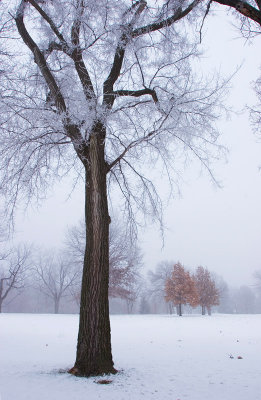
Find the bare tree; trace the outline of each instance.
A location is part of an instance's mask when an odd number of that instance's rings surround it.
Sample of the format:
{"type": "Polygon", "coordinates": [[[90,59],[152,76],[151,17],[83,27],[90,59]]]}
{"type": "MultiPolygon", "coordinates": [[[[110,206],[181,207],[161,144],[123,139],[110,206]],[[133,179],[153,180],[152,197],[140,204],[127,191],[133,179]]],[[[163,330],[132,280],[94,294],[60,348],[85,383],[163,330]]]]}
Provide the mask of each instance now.
{"type": "Polygon", "coordinates": [[[144,289],[145,283],[144,285],[144,281],[139,275],[138,279],[133,280],[128,283],[127,285],[128,291],[128,295],[125,299],[127,307],[127,310],[128,314],[134,313],[133,312],[134,306],[137,302],[140,297],[141,293],[144,289]]]}
{"type": "Polygon", "coordinates": [[[140,279],[141,279],[139,271],[142,265],[142,254],[140,249],[137,245],[136,241],[131,240],[131,239],[117,219],[110,224],[109,237],[109,296],[114,297],[120,297],[128,301],[133,302],[136,296],[136,293],[138,289],[140,279]]]}
{"type": "Polygon", "coordinates": [[[215,285],[218,291],[219,295],[219,301],[218,312],[223,313],[232,313],[234,312],[233,307],[233,302],[231,296],[231,289],[223,278],[223,277],[217,274],[212,272],[211,277],[215,283],[215,285]]]}
{"type": "MultiPolygon", "coordinates": [[[[260,300],[261,296],[261,270],[256,270],[258,271],[255,271],[253,275],[255,282],[254,286],[258,297],[260,300]]],[[[259,302],[261,305],[260,301],[259,302]]]]}
{"type": "Polygon", "coordinates": [[[234,290],[232,301],[233,299],[234,311],[234,312],[242,314],[248,314],[255,313],[256,311],[256,297],[254,292],[253,289],[245,285],[244,285],[234,290]]]}
{"type": "Polygon", "coordinates": [[[139,313],[142,314],[149,314],[150,312],[150,305],[148,299],[146,298],[146,294],[142,294],[140,301],[139,309],[139,313]]]}
{"type": "MultiPolygon", "coordinates": [[[[115,218],[110,225],[109,234],[109,297],[119,297],[126,300],[127,302],[133,302],[136,298],[136,293],[140,277],[139,270],[142,265],[142,255],[140,250],[135,241],[130,238],[126,231],[120,223],[118,218],[115,218]]],[[[75,262],[82,266],[84,258],[86,237],[85,239],[85,225],[81,221],[78,225],[71,227],[68,231],[66,239],[66,251],[70,257],[75,262]]],[[[75,293],[76,299],[78,303],[79,294],[75,293]]]]}
{"type": "Polygon", "coordinates": [[[19,246],[5,251],[4,253],[0,254],[0,313],[2,310],[2,306],[4,301],[13,293],[19,294],[25,287],[26,282],[27,274],[30,268],[30,262],[31,250],[26,246],[19,246]]]}
{"type": "Polygon", "coordinates": [[[35,279],[37,283],[37,288],[48,297],[51,298],[54,304],[54,313],[58,314],[61,299],[65,296],[70,294],[70,290],[73,290],[73,287],[77,284],[79,280],[80,272],[79,268],[72,263],[70,259],[66,259],[60,255],[55,254],[41,255],[37,261],[36,260],[33,270],[35,275],[35,279]]]}
{"type": "Polygon", "coordinates": [[[261,290],[261,270],[256,271],[254,273],[254,277],[256,284],[257,285],[255,285],[258,290],[261,290]]]}
{"type": "Polygon", "coordinates": [[[175,157],[188,151],[208,168],[212,146],[216,144],[218,134],[213,127],[213,122],[218,117],[222,99],[219,83],[201,81],[192,72],[191,61],[197,54],[192,32],[187,21],[187,16],[192,21],[201,11],[200,0],[182,2],[173,0],[156,1],[101,0],[98,5],[94,0],[65,0],[48,2],[32,0],[21,0],[18,7],[13,11],[15,26],[21,37],[16,44],[20,51],[15,60],[13,73],[2,84],[7,90],[6,95],[1,101],[3,119],[0,138],[1,188],[9,198],[9,211],[13,212],[16,202],[23,197],[27,201],[35,195],[42,198],[52,182],[74,168],[84,177],[86,238],[81,297],[80,322],[75,366],[70,373],[85,376],[114,372],[111,347],[108,298],[109,278],[109,238],[108,183],[117,183],[130,217],[134,220],[136,210],[146,211],[149,216],[161,217],[161,203],[155,187],[150,179],[144,175],[144,163],[148,161],[165,167],[170,181],[171,177],[169,160],[176,161],[175,157]]]}
{"type": "Polygon", "coordinates": [[[167,304],[167,308],[169,313],[172,314],[173,310],[173,304],[171,301],[167,302],[165,300],[165,285],[167,280],[170,279],[172,274],[174,262],[165,261],[161,261],[156,267],[155,271],[151,271],[151,269],[148,273],[148,277],[150,282],[150,286],[149,290],[150,296],[158,301],[164,301],[165,304],[167,304]]]}

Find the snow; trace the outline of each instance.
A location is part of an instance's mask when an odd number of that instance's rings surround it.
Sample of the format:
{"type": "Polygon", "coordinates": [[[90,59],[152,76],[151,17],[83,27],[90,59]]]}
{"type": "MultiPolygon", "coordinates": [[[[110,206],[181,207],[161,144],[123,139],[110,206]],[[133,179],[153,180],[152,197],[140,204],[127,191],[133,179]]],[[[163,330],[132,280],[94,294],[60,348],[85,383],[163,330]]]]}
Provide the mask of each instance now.
{"type": "Polygon", "coordinates": [[[93,400],[97,399],[116,400],[160,399],[185,400],[261,400],[261,364],[260,360],[261,348],[261,315],[222,315],[218,314],[210,316],[186,315],[182,317],[162,315],[115,315],[111,316],[113,354],[115,367],[121,371],[115,376],[103,377],[113,381],[107,385],[96,384],[100,378],[78,378],[60,371],[72,366],[74,361],[78,324],[78,315],[0,314],[0,400],[69,400],[84,399],[93,400]]]}

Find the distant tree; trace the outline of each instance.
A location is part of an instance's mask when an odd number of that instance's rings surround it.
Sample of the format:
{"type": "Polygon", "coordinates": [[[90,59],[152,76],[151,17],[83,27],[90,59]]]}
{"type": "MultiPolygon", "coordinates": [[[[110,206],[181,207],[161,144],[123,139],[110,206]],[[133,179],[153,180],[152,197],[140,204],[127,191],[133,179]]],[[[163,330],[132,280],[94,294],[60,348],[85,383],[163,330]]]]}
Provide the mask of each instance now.
{"type": "Polygon", "coordinates": [[[127,297],[125,298],[127,309],[128,314],[132,313],[133,311],[134,306],[138,299],[139,299],[141,291],[144,289],[144,283],[142,278],[139,278],[138,281],[135,282],[135,285],[132,285],[132,283],[130,283],[129,293],[127,297]]]}
{"type": "Polygon", "coordinates": [[[141,297],[139,309],[139,313],[142,314],[149,314],[150,312],[150,307],[149,302],[146,297],[147,296],[143,294],[141,297]]]}
{"type": "Polygon", "coordinates": [[[130,300],[136,297],[135,293],[138,289],[140,277],[139,271],[142,265],[142,253],[136,242],[131,239],[129,235],[127,235],[117,219],[115,222],[110,224],[109,237],[109,296],[114,297],[120,297],[124,299],[130,300]]]}
{"type": "Polygon", "coordinates": [[[211,277],[211,275],[207,268],[203,268],[202,266],[199,266],[196,271],[196,272],[193,276],[198,295],[198,302],[202,309],[202,315],[205,315],[207,309],[209,316],[211,313],[211,307],[219,304],[219,292],[216,286],[214,281],[211,277]]]}
{"type": "Polygon", "coordinates": [[[244,285],[237,289],[235,290],[233,294],[233,298],[234,310],[236,313],[245,314],[255,313],[256,309],[256,299],[254,291],[249,287],[245,285],[244,285]]]}
{"type": "Polygon", "coordinates": [[[257,312],[261,313],[261,270],[256,270],[253,275],[255,282],[254,286],[256,294],[256,308],[257,312]]]}
{"type": "MultiPolygon", "coordinates": [[[[114,219],[110,225],[109,234],[109,297],[118,297],[124,299],[129,303],[132,303],[136,298],[136,291],[138,291],[140,277],[139,270],[142,265],[142,255],[140,250],[136,243],[126,233],[123,227],[117,219],[114,219]]],[[[79,224],[70,228],[67,233],[66,240],[66,250],[70,257],[81,267],[84,259],[85,245],[86,240],[85,235],[85,228],[84,223],[80,222],[79,224]]],[[[80,289],[78,289],[78,296],[76,293],[76,299],[80,298],[80,289]]]]}
{"type": "Polygon", "coordinates": [[[71,263],[71,261],[67,259],[66,260],[60,255],[53,254],[44,255],[44,254],[39,256],[38,260],[36,260],[33,268],[36,286],[40,291],[53,301],[54,307],[54,313],[58,314],[61,299],[65,296],[69,295],[74,285],[79,285],[79,278],[81,272],[78,267],[71,263]]]}
{"type": "Polygon", "coordinates": [[[167,306],[168,311],[171,315],[173,311],[173,305],[171,301],[167,302],[164,301],[165,299],[165,286],[167,279],[171,278],[174,263],[170,261],[161,261],[156,267],[155,271],[150,270],[148,273],[148,278],[150,283],[149,292],[151,298],[156,300],[156,302],[163,301],[168,305],[167,306]]]}
{"type": "Polygon", "coordinates": [[[261,291],[261,270],[257,270],[259,271],[255,271],[253,277],[254,275],[255,282],[255,286],[257,289],[257,290],[261,291]]]}
{"type": "Polygon", "coordinates": [[[221,313],[234,313],[233,304],[231,293],[231,289],[226,282],[223,277],[217,274],[212,272],[211,276],[215,283],[215,285],[218,290],[219,295],[219,299],[218,312],[221,313]]]}
{"type": "Polygon", "coordinates": [[[188,304],[194,307],[198,305],[198,297],[196,288],[193,280],[188,271],[186,271],[184,267],[179,263],[174,265],[171,277],[167,279],[165,287],[165,293],[166,293],[165,297],[166,301],[170,301],[177,307],[179,316],[182,316],[182,304],[188,304]]]}
{"type": "Polygon", "coordinates": [[[26,280],[31,264],[31,251],[29,247],[21,245],[10,249],[0,255],[0,312],[2,312],[2,306],[7,297],[10,297],[10,294],[14,293],[19,294],[24,289],[26,284],[26,280]]]}

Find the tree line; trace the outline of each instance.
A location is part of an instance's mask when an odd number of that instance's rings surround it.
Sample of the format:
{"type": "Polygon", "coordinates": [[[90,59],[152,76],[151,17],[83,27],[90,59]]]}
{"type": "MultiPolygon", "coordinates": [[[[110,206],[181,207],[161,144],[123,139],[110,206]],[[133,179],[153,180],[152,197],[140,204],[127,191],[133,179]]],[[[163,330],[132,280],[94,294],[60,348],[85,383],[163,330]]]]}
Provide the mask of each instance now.
{"type": "Polygon", "coordinates": [[[157,265],[155,269],[149,271],[147,287],[143,294],[143,305],[145,305],[146,312],[153,313],[168,313],[172,314],[176,309],[178,315],[181,306],[186,313],[211,313],[212,308],[215,312],[222,313],[237,313],[242,314],[261,313],[261,275],[260,271],[256,271],[253,275],[253,282],[251,286],[242,285],[239,287],[235,287],[228,283],[219,275],[201,266],[196,268],[195,272],[187,270],[179,263],[164,261],[157,265]]]}
{"type": "Polygon", "coordinates": [[[219,304],[219,293],[214,281],[211,277],[209,271],[201,266],[198,267],[195,274],[191,275],[179,262],[173,266],[173,270],[170,278],[167,279],[165,285],[165,297],[166,301],[170,302],[177,307],[177,312],[179,316],[182,316],[182,305],[188,304],[193,307],[200,305],[202,311],[202,315],[205,315],[207,309],[209,316],[211,313],[211,307],[219,304]]]}
{"type": "MultiPolygon", "coordinates": [[[[64,248],[60,250],[50,249],[40,249],[32,245],[20,245],[11,247],[2,240],[2,251],[0,251],[0,312],[4,303],[8,303],[15,297],[27,292],[31,301],[39,303],[39,291],[47,300],[52,303],[54,313],[58,313],[62,300],[74,301],[77,307],[68,307],[78,313],[80,301],[82,264],[84,255],[84,239],[85,232],[83,222],[78,224],[68,229],[64,243],[64,248]]],[[[138,246],[128,236],[116,218],[110,226],[109,247],[109,298],[123,298],[130,311],[136,299],[141,278],[140,269],[142,262],[142,255],[138,246]]]]}
{"type": "MultiPolygon", "coordinates": [[[[200,266],[193,272],[186,269],[181,263],[167,262],[161,262],[155,269],[146,275],[143,270],[142,256],[139,247],[128,241],[120,224],[113,223],[111,227],[110,248],[110,278],[109,285],[110,313],[171,314],[194,313],[211,314],[211,310],[221,313],[261,313],[261,271],[255,271],[252,287],[243,285],[238,288],[233,288],[226,283],[223,278],[200,266]]],[[[0,253],[0,311],[11,312],[31,312],[78,313],[79,309],[81,285],[81,274],[83,251],[83,236],[82,222],[68,229],[65,238],[65,245],[62,250],[46,249],[41,249],[28,245],[8,246],[1,243],[2,249],[0,253]]]]}

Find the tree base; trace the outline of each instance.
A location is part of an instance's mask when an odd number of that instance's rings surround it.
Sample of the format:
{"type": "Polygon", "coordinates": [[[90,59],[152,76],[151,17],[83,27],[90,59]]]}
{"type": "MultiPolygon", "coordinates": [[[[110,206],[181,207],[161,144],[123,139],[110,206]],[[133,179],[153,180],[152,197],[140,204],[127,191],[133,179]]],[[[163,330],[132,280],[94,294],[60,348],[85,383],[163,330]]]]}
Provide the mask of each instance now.
{"type": "Polygon", "coordinates": [[[90,370],[86,371],[87,370],[82,370],[79,368],[75,366],[68,370],[68,373],[78,377],[83,377],[100,376],[109,375],[113,374],[114,375],[118,373],[118,369],[117,371],[114,367],[106,368],[101,368],[100,370],[96,370],[94,371],[90,370]]]}

